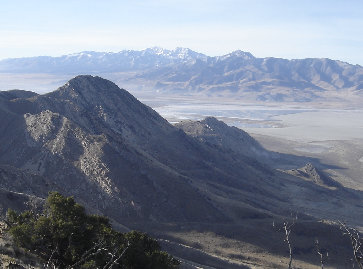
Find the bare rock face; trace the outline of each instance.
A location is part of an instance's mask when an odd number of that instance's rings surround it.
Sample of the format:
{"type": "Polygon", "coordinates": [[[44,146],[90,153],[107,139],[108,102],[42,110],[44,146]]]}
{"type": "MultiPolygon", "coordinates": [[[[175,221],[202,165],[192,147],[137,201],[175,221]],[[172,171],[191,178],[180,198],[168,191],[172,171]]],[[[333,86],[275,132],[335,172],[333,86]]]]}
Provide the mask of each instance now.
{"type": "Polygon", "coordinates": [[[288,173],[301,177],[318,185],[328,187],[339,187],[340,185],[325,173],[316,168],[312,163],[307,163],[304,167],[297,169],[289,170],[288,173]]]}
{"type": "Polygon", "coordinates": [[[235,127],[230,127],[223,122],[218,120],[213,117],[208,117],[201,121],[183,121],[175,125],[189,135],[195,137],[202,142],[217,146],[222,148],[227,151],[237,153],[251,158],[255,158],[258,156],[268,155],[268,152],[253,138],[249,134],[242,130],[235,127]]]}
{"type": "Polygon", "coordinates": [[[323,182],[322,177],[315,167],[310,163],[308,163],[300,170],[303,172],[316,183],[318,183],[322,184],[323,182]]]}
{"type": "Polygon", "coordinates": [[[299,170],[303,173],[310,179],[315,183],[317,184],[335,187],[339,186],[338,185],[337,183],[324,173],[320,171],[310,163],[307,163],[307,164],[299,170]]]}

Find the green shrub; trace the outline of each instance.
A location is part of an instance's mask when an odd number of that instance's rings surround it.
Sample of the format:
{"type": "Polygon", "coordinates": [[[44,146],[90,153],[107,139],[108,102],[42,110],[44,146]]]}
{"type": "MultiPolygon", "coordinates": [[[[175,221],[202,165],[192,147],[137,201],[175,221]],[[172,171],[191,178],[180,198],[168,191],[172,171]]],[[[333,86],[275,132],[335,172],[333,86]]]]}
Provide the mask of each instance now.
{"type": "Polygon", "coordinates": [[[161,269],[178,268],[179,262],[167,253],[162,251],[157,241],[144,233],[134,231],[124,234],[112,229],[108,218],[102,216],[86,214],[84,207],[76,203],[72,197],[65,197],[56,192],[51,192],[48,197],[42,214],[38,217],[28,210],[19,214],[12,210],[8,210],[7,216],[10,226],[9,231],[17,245],[24,248],[37,255],[46,261],[51,263],[58,268],[94,268],[161,269]]]}

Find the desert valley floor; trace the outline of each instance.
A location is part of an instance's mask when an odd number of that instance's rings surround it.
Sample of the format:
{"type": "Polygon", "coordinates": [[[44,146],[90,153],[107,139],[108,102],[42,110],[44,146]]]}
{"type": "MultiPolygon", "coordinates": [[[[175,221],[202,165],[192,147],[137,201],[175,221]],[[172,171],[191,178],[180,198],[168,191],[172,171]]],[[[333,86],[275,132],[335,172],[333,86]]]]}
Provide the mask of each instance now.
{"type": "MultiPolygon", "coordinates": [[[[169,97],[152,98],[141,95],[140,100],[152,107],[171,123],[179,122],[185,120],[200,120],[207,116],[212,116],[225,122],[229,125],[238,127],[246,131],[260,142],[263,146],[272,151],[316,158],[325,164],[335,168],[326,171],[342,184],[347,187],[363,190],[363,179],[361,175],[363,171],[363,109],[344,107],[338,109],[332,108],[334,104],[326,105],[324,109],[318,108],[318,104],[280,104],[276,103],[271,105],[259,104],[244,104],[244,102],[227,100],[221,101],[215,98],[211,99],[181,97],[167,98],[169,97]]],[[[288,169],[290,167],[280,167],[288,169]]]]}

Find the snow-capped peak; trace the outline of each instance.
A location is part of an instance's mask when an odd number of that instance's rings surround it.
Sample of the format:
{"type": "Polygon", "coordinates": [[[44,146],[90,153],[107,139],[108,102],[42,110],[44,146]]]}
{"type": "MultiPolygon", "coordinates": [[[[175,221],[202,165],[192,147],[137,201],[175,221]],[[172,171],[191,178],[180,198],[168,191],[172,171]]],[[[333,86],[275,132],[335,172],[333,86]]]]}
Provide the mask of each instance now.
{"type": "Polygon", "coordinates": [[[157,55],[167,55],[171,52],[169,50],[159,47],[151,47],[153,48],[148,48],[144,50],[143,51],[143,52],[148,53],[154,54],[157,55]]]}
{"type": "Polygon", "coordinates": [[[231,57],[235,57],[242,58],[245,60],[248,60],[256,58],[251,54],[252,53],[241,51],[242,50],[238,50],[234,51],[226,55],[220,56],[220,59],[226,59],[231,57]]]}

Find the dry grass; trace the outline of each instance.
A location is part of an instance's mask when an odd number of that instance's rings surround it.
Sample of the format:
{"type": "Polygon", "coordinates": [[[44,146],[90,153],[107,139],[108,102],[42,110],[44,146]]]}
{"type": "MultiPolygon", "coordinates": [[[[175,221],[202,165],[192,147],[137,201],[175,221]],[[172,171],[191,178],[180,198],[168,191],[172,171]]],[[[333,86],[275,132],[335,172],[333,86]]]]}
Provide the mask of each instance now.
{"type": "Polygon", "coordinates": [[[2,222],[0,222],[0,268],[20,268],[35,269],[42,268],[42,263],[38,258],[22,249],[15,246],[10,236],[6,233],[5,229],[6,225],[2,222]]]}
{"type": "MultiPolygon", "coordinates": [[[[146,230],[155,237],[162,238],[169,243],[163,245],[166,250],[176,256],[195,263],[217,268],[231,269],[238,268],[287,268],[289,260],[288,246],[284,241],[284,233],[281,227],[281,221],[276,221],[275,227],[271,226],[273,219],[246,219],[242,222],[237,224],[217,223],[197,223],[169,224],[142,223],[133,225],[134,229],[146,230]]],[[[293,264],[294,268],[309,269],[320,268],[320,258],[315,247],[315,239],[319,240],[320,248],[328,251],[329,255],[324,268],[352,268],[352,253],[349,239],[344,237],[338,227],[330,223],[299,219],[291,234],[294,255],[293,264]]]]}

